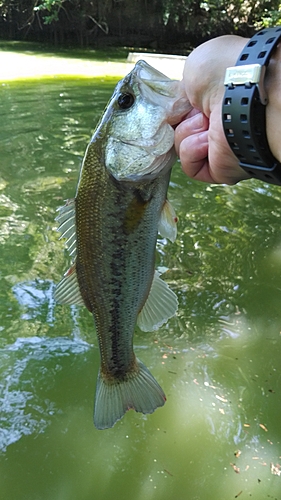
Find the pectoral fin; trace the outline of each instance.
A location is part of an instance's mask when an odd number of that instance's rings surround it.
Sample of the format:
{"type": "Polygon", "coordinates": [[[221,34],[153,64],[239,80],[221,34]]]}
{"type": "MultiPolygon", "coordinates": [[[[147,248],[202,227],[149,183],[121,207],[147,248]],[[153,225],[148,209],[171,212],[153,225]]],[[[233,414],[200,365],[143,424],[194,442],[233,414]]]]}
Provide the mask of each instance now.
{"type": "Polygon", "coordinates": [[[155,273],[151,288],[146,302],[138,315],[137,324],[142,331],[151,331],[156,330],[162,326],[168,319],[175,315],[178,305],[177,295],[168,287],[167,283],[162,280],[158,271],[155,271],[155,273]]]}
{"type": "Polygon", "coordinates": [[[164,204],[158,226],[158,231],[162,237],[170,239],[170,241],[174,242],[176,238],[177,234],[177,217],[175,211],[170,202],[167,199],[164,204]]]}

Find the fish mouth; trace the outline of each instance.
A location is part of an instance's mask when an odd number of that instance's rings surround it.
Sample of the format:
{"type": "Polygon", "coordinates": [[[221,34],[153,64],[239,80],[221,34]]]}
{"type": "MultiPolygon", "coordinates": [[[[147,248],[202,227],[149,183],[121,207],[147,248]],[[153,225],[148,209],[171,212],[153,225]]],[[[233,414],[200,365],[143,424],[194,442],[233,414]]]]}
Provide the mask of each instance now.
{"type": "Polygon", "coordinates": [[[134,68],[117,86],[113,99],[112,109],[118,110],[113,116],[106,144],[106,167],[116,180],[137,182],[147,179],[151,180],[160,175],[164,175],[172,167],[176,160],[174,132],[176,127],[192,108],[186,96],[182,82],[170,79],[144,61],[138,61],[134,68]],[[132,105],[127,108],[121,110],[117,107],[119,97],[131,93],[135,98],[132,105]]]}
{"type": "Polygon", "coordinates": [[[143,97],[149,100],[152,104],[156,103],[164,108],[166,112],[166,122],[174,128],[177,126],[187,114],[191,111],[192,107],[187,97],[182,81],[171,79],[144,61],[142,59],[136,63],[135,69],[131,72],[131,78],[136,80],[140,91],[143,97]]]}
{"type": "MultiPolygon", "coordinates": [[[[160,85],[160,90],[163,83],[173,81],[168,77],[155,68],[153,67],[143,60],[139,60],[136,64],[131,74],[134,73],[137,77],[148,85],[154,88],[157,83],[160,85]]],[[[164,88],[161,89],[164,91],[164,88]]]]}
{"type": "Polygon", "coordinates": [[[178,96],[176,95],[178,88],[178,81],[172,80],[168,77],[144,61],[140,59],[136,64],[134,69],[132,73],[132,77],[139,83],[141,94],[145,87],[153,92],[153,97],[157,103],[159,98],[175,99],[178,96]]]}

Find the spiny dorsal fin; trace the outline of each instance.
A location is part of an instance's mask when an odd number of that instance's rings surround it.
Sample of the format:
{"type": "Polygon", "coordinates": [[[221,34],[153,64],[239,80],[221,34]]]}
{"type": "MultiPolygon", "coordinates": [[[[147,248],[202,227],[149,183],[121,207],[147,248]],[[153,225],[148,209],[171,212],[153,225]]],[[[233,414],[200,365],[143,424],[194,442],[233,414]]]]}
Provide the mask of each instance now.
{"type": "Polygon", "coordinates": [[[177,233],[177,221],[178,219],[176,215],[175,211],[170,202],[166,200],[163,206],[160,219],[158,225],[158,231],[161,236],[170,239],[173,243],[176,239],[177,233]]]}
{"type": "Polygon", "coordinates": [[[176,294],[168,287],[167,283],[162,280],[158,271],[155,271],[155,274],[149,294],[145,304],[138,316],[137,324],[142,331],[151,331],[156,330],[162,326],[168,319],[175,315],[178,307],[178,302],[176,294]]]}
{"type": "Polygon", "coordinates": [[[59,223],[58,230],[61,234],[60,238],[66,238],[66,245],[68,249],[70,255],[74,260],[76,256],[76,231],[75,208],[75,199],[70,199],[66,201],[66,204],[58,209],[59,214],[55,220],[59,223]]]}
{"type": "Polygon", "coordinates": [[[75,263],[65,274],[63,278],[59,283],[56,288],[55,295],[55,300],[60,303],[70,305],[84,305],[84,302],[80,292],[78,281],[77,277],[75,263]]]}

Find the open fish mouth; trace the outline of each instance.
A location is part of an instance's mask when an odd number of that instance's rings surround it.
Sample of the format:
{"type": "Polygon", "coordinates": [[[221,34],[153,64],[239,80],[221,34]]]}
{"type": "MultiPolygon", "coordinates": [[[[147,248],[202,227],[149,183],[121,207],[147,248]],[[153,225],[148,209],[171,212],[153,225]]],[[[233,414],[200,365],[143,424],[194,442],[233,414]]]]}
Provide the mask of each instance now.
{"type": "Polygon", "coordinates": [[[165,109],[167,115],[166,118],[168,123],[173,126],[179,124],[183,116],[189,112],[192,108],[188,100],[182,84],[177,80],[172,80],[168,77],[149,65],[144,61],[140,60],[136,65],[134,69],[136,79],[139,79],[141,93],[149,100],[156,102],[165,109]]]}
{"type": "Polygon", "coordinates": [[[106,167],[117,181],[140,181],[148,178],[153,179],[161,173],[165,174],[173,165],[176,159],[174,148],[174,126],[190,111],[191,107],[184,91],[183,85],[179,81],[170,79],[143,61],[138,61],[133,70],[120,82],[113,97],[112,106],[114,110],[111,117],[111,123],[106,146],[105,159],[106,167]]]}

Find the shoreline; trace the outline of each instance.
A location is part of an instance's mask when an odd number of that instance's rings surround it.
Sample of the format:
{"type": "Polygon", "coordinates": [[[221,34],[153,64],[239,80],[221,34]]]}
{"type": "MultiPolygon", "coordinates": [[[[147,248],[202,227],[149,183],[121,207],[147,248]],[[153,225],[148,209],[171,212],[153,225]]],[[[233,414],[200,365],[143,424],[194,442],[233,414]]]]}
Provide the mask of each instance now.
{"type": "MultiPolygon", "coordinates": [[[[37,79],[51,77],[66,77],[101,78],[103,77],[122,78],[134,68],[134,62],[117,62],[88,60],[76,58],[66,58],[55,56],[43,55],[37,55],[0,50],[0,82],[15,81],[21,81],[24,79],[37,79]]],[[[169,57],[169,63],[167,58],[159,56],[158,60],[151,60],[150,54],[142,55],[144,60],[170,77],[174,79],[181,79],[182,68],[178,66],[176,61],[169,57]]]]}
{"type": "Polygon", "coordinates": [[[48,77],[67,76],[93,78],[98,77],[123,77],[133,68],[134,64],[128,63],[108,62],[104,62],[74,58],[65,58],[54,56],[43,56],[5,51],[0,51],[0,81],[3,82],[15,80],[43,78],[48,77]]]}

